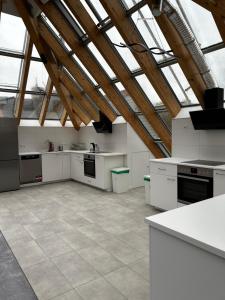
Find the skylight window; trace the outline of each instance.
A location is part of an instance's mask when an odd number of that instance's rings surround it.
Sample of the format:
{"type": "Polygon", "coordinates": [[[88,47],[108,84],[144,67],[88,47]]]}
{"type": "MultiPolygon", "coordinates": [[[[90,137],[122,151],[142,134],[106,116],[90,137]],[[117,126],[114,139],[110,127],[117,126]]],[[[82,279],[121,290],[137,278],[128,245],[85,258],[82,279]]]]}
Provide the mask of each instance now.
{"type": "Polygon", "coordinates": [[[40,114],[41,109],[44,96],[45,95],[34,95],[26,94],[24,100],[23,110],[22,115],[22,119],[38,119],[40,114]]]}
{"type": "Polygon", "coordinates": [[[131,96],[130,96],[125,88],[122,84],[123,83],[119,82],[115,84],[118,89],[125,100],[132,109],[132,110],[136,112],[140,112],[140,109],[139,108],[133,100],[131,96]]]}
{"type": "Polygon", "coordinates": [[[46,117],[46,119],[51,120],[59,120],[61,116],[63,111],[63,107],[62,102],[58,96],[59,95],[52,95],[50,99],[50,100],[46,117]]]}
{"type": "Polygon", "coordinates": [[[111,79],[112,78],[116,77],[115,73],[113,71],[104,58],[92,42],[88,44],[88,47],[93,54],[95,56],[99,63],[108,75],[111,79]]]}
{"type": "Polygon", "coordinates": [[[216,51],[206,54],[206,58],[209,65],[211,69],[213,74],[215,77],[219,87],[224,88],[225,88],[225,63],[224,65],[225,57],[225,49],[221,49],[221,50],[216,51]]]}
{"type": "MultiPolygon", "coordinates": [[[[126,64],[131,71],[133,71],[140,68],[140,66],[131,52],[128,48],[122,48],[114,46],[126,64]]],[[[114,28],[109,29],[106,33],[111,41],[112,43],[120,45],[120,43],[126,44],[122,37],[116,28],[117,27],[112,27],[114,28]]]]}
{"type": "Polygon", "coordinates": [[[81,2],[91,17],[95,23],[96,24],[97,24],[102,20],[108,17],[108,15],[104,8],[99,0],[81,0],[81,2]]]}
{"type": "Polygon", "coordinates": [[[146,76],[146,75],[143,74],[135,77],[142,89],[148,98],[151,103],[155,106],[157,106],[162,105],[162,104],[161,100],[156,92],[152,86],[150,82],[146,76]]]}
{"type": "Polygon", "coordinates": [[[8,93],[0,92],[0,117],[13,117],[13,115],[15,104],[16,94],[14,93],[8,93]]]}

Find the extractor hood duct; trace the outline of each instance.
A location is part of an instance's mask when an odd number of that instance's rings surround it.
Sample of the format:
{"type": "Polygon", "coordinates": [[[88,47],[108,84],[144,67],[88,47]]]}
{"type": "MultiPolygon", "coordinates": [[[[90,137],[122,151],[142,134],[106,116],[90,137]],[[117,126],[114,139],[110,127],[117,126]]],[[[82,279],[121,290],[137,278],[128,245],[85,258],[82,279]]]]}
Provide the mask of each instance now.
{"type": "Polygon", "coordinates": [[[207,90],[206,91],[204,97],[204,108],[203,110],[195,111],[190,112],[190,114],[195,131],[196,130],[225,129],[225,110],[223,106],[224,104],[224,90],[221,88],[215,88],[207,90]]]}

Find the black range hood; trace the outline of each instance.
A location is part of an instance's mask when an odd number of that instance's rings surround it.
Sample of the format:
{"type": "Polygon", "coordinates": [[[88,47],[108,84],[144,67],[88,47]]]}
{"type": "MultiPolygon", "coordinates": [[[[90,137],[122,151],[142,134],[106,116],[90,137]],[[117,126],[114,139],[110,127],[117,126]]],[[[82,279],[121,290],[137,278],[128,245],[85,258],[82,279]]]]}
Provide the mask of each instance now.
{"type": "Polygon", "coordinates": [[[100,114],[100,121],[98,122],[93,122],[93,125],[97,133],[112,133],[112,123],[101,111],[100,114]]]}
{"type": "Polygon", "coordinates": [[[214,89],[210,89],[206,90],[204,97],[204,109],[199,111],[194,111],[190,112],[190,116],[195,130],[206,130],[225,129],[225,109],[223,108],[224,96],[224,90],[221,88],[212,88],[214,89]]]}

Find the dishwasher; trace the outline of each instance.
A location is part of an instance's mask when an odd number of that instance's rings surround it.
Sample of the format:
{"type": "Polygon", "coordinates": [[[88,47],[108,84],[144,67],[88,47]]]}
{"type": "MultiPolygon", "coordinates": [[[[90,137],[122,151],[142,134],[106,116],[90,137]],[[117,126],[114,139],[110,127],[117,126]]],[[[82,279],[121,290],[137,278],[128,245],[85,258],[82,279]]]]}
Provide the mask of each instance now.
{"type": "Polygon", "coordinates": [[[42,182],[42,165],[41,154],[24,154],[20,155],[20,184],[24,184],[33,183],[42,182]]]}

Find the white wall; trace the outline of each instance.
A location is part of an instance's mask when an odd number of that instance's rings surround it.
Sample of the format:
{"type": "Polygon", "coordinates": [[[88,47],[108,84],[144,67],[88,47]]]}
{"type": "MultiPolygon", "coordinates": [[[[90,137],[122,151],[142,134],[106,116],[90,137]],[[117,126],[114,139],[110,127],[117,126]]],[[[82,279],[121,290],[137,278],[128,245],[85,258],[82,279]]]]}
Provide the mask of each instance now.
{"type": "Polygon", "coordinates": [[[63,144],[65,149],[69,149],[72,143],[77,142],[77,133],[74,128],[68,127],[63,128],[61,127],[26,127],[20,126],[18,131],[19,147],[19,152],[40,151],[48,151],[48,145],[47,140],[51,140],[55,145],[56,150],[59,144],[63,144]]]}
{"type": "Polygon", "coordinates": [[[122,152],[126,153],[127,151],[127,125],[128,124],[125,123],[121,124],[113,124],[113,133],[111,134],[106,134],[96,133],[96,132],[93,126],[81,127],[81,128],[78,133],[78,142],[87,144],[86,145],[87,149],[90,149],[90,143],[93,142],[99,145],[101,151],[118,152],[122,152]]]}
{"type": "Polygon", "coordinates": [[[173,120],[172,127],[172,156],[178,157],[189,158],[205,159],[210,160],[225,161],[225,130],[194,130],[192,123],[190,118],[179,118],[173,120]]]}

